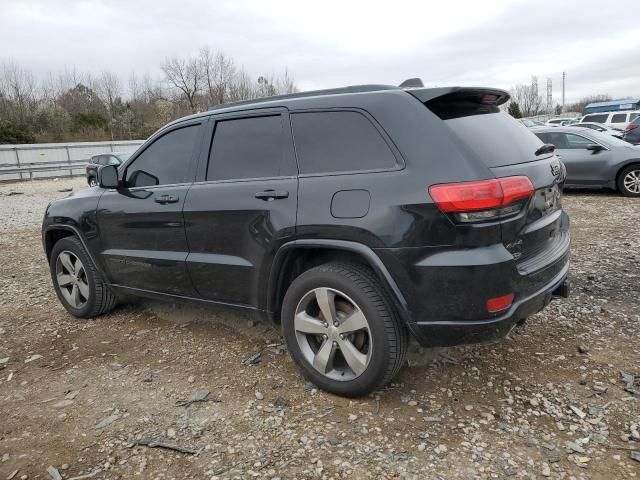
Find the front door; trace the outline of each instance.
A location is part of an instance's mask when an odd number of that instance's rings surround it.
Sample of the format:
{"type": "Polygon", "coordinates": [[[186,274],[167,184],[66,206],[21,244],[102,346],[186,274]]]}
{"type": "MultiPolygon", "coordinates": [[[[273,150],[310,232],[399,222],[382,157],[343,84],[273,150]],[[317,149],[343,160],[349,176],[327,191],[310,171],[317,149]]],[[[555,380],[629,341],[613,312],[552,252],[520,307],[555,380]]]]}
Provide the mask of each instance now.
{"type": "Polygon", "coordinates": [[[578,134],[559,132],[551,132],[551,143],[556,144],[556,153],[565,165],[567,170],[567,183],[571,184],[586,185],[596,185],[605,183],[608,179],[607,170],[608,159],[610,158],[610,151],[605,148],[599,151],[588,150],[587,146],[598,144],[595,140],[578,134]]]}
{"type": "Polygon", "coordinates": [[[295,230],[298,182],[287,112],[282,110],[267,111],[223,116],[211,121],[208,131],[208,162],[203,162],[199,168],[198,181],[191,188],[184,207],[184,216],[190,251],[187,261],[189,272],[198,292],[203,298],[223,303],[253,307],[263,306],[266,296],[266,281],[273,257],[279,246],[292,236],[295,230]]]}
{"type": "Polygon", "coordinates": [[[188,248],[182,211],[187,194],[195,175],[195,161],[200,148],[202,128],[202,121],[185,124],[162,133],[124,166],[124,187],[118,190],[107,190],[99,200],[97,220],[100,234],[102,260],[111,283],[130,288],[177,295],[194,296],[195,292],[186,267],[188,248]]]}

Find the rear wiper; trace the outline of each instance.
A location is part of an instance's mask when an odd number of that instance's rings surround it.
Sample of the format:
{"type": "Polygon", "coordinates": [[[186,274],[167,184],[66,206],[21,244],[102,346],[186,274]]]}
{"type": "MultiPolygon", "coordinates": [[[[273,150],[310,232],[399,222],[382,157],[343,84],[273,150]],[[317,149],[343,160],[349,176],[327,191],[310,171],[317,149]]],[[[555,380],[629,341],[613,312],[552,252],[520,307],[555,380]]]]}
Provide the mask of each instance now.
{"type": "Polygon", "coordinates": [[[555,149],[555,145],[551,144],[543,144],[542,146],[535,151],[535,155],[538,156],[544,154],[546,154],[553,153],[555,149]]]}

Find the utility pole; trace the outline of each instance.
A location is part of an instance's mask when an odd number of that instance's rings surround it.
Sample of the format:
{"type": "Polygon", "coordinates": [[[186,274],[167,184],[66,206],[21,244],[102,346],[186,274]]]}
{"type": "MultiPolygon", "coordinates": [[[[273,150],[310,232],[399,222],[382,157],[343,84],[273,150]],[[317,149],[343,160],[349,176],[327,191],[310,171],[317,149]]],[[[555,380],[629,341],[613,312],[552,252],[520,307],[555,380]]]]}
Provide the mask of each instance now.
{"type": "Polygon", "coordinates": [[[546,112],[547,114],[551,114],[553,113],[553,109],[552,88],[552,80],[551,78],[547,78],[547,89],[546,108],[546,112]]]}
{"type": "Polygon", "coordinates": [[[565,110],[565,92],[566,76],[566,72],[563,72],[562,77],[562,110],[563,114],[565,110]]]}

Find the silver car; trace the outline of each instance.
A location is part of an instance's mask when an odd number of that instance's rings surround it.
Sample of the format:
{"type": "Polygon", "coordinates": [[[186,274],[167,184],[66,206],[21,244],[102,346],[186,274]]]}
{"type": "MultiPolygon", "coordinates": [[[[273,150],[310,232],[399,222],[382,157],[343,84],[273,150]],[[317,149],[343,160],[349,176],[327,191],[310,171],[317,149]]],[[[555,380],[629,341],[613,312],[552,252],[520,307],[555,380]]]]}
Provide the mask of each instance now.
{"type": "Polygon", "coordinates": [[[546,144],[553,144],[557,155],[566,166],[567,174],[566,187],[595,187],[616,189],[626,196],[640,197],[640,146],[635,146],[609,135],[586,128],[570,127],[537,127],[530,130],[546,144]]]}

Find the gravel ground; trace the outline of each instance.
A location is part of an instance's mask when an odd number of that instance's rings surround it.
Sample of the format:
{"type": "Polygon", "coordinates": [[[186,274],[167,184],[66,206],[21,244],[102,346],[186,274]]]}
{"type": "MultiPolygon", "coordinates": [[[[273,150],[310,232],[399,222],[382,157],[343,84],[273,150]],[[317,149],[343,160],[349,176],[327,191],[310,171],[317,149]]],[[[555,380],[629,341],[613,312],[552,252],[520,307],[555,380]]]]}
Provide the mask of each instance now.
{"type": "Polygon", "coordinates": [[[50,478],[46,468],[53,465],[64,478],[126,479],[131,478],[422,478],[445,479],[500,478],[633,479],[640,473],[633,451],[640,450],[640,415],[638,385],[623,383],[620,372],[640,375],[639,296],[640,237],[629,227],[640,223],[640,202],[610,193],[573,192],[565,196],[565,207],[571,215],[573,232],[572,297],[552,304],[505,340],[494,344],[430,352],[422,358],[427,365],[404,368],[393,385],[368,397],[351,400],[328,395],[305,383],[282,348],[277,332],[243,318],[192,307],[152,304],[121,306],[109,315],[83,322],[68,315],[55,298],[41,247],[40,224],[45,205],[68,188],[85,188],[83,179],[0,184],[0,249],[2,272],[0,279],[0,479],[50,478]],[[148,436],[195,450],[194,454],[131,444],[148,436]],[[210,391],[207,401],[176,407],[177,400],[190,399],[201,389],[210,391]],[[260,352],[255,364],[242,360],[260,352]]]}

